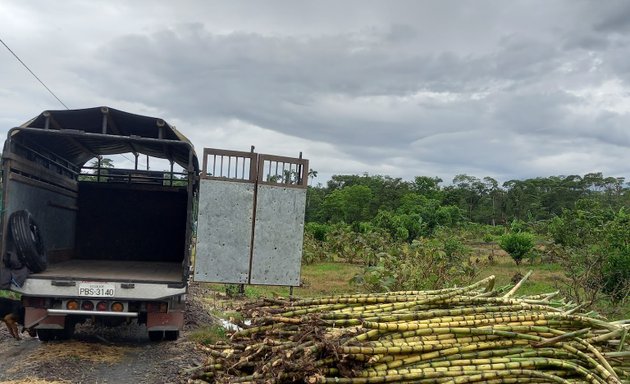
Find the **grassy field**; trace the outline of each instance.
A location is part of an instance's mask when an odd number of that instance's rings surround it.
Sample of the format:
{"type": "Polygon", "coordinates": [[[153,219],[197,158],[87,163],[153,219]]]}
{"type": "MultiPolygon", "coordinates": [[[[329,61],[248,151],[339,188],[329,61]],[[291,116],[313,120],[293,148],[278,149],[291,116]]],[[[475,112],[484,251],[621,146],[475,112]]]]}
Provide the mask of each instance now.
{"type": "MultiPolygon", "coordinates": [[[[567,279],[560,264],[544,262],[537,259],[532,262],[526,260],[518,267],[510,256],[504,252],[495,244],[472,245],[472,258],[479,259],[479,273],[475,280],[479,280],[491,275],[495,275],[497,288],[509,285],[518,280],[517,274],[524,275],[532,269],[532,274],[520,288],[516,295],[530,295],[565,290],[567,279]]],[[[361,265],[338,262],[323,262],[309,265],[303,265],[301,273],[302,286],[293,288],[293,295],[297,297],[311,297],[361,292],[361,288],[350,283],[352,277],[361,272],[361,265]]],[[[290,295],[290,289],[286,287],[245,286],[245,297],[251,298],[281,296],[286,297],[290,295]]],[[[615,308],[606,302],[602,301],[598,308],[593,308],[601,313],[609,314],[612,319],[630,318],[630,305],[626,305],[615,308]]],[[[218,294],[223,294],[226,290],[226,285],[220,284],[213,284],[210,288],[218,294]]]]}
{"type": "MultiPolygon", "coordinates": [[[[510,284],[515,274],[520,273],[524,275],[530,270],[534,271],[532,275],[520,288],[519,294],[534,294],[554,291],[559,289],[559,283],[564,277],[561,267],[557,264],[545,264],[524,262],[521,266],[517,266],[514,262],[505,252],[485,246],[473,249],[473,257],[479,258],[482,262],[478,279],[491,275],[495,275],[498,287],[510,284]],[[488,256],[493,253],[494,263],[488,263],[488,256]]],[[[302,281],[302,286],[293,288],[294,297],[310,297],[361,292],[360,287],[350,284],[351,278],[362,270],[361,265],[339,262],[325,262],[308,265],[303,265],[301,273],[302,281]]],[[[291,290],[287,287],[245,286],[245,295],[250,298],[278,296],[287,297],[291,290]]],[[[220,284],[212,284],[212,289],[218,292],[225,291],[226,287],[220,284]]]]}
{"type": "MultiPolygon", "coordinates": [[[[358,292],[358,287],[350,285],[350,281],[354,275],[358,273],[362,269],[360,265],[354,264],[335,262],[326,262],[302,266],[301,274],[302,286],[293,288],[293,295],[299,297],[310,297],[332,295],[346,293],[358,292]]],[[[268,297],[278,296],[287,297],[290,295],[290,288],[282,286],[252,286],[245,286],[245,296],[249,298],[268,297]]],[[[210,288],[217,292],[223,292],[232,288],[222,284],[210,284],[210,288]]]]}
{"type": "Polygon", "coordinates": [[[527,260],[522,262],[520,266],[516,265],[513,259],[496,245],[489,244],[482,247],[477,247],[472,250],[483,262],[480,275],[481,278],[491,275],[495,275],[497,287],[511,284],[513,279],[516,274],[520,274],[524,275],[532,269],[533,273],[521,287],[518,292],[519,294],[528,295],[551,292],[559,290],[565,277],[561,265],[554,263],[541,263],[539,259],[535,260],[531,262],[527,260]],[[495,260],[491,263],[489,259],[495,260]]]}

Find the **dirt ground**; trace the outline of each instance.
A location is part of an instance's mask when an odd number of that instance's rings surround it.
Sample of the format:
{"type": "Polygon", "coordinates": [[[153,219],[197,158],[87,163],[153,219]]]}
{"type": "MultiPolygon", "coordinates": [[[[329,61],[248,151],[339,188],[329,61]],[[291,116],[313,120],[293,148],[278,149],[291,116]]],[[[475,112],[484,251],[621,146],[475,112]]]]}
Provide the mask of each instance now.
{"type": "Polygon", "coordinates": [[[0,324],[0,384],[6,384],[115,383],[189,383],[193,382],[186,373],[187,369],[203,364],[207,357],[197,344],[189,340],[187,336],[199,326],[213,324],[216,320],[210,315],[201,298],[207,291],[201,286],[193,284],[189,292],[185,328],[177,341],[154,343],[149,341],[145,327],[134,323],[114,328],[95,327],[88,324],[79,325],[73,338],[67,341],[43,342],[24,333],[20,342],[11,338],[4,324],[0,324]]]}

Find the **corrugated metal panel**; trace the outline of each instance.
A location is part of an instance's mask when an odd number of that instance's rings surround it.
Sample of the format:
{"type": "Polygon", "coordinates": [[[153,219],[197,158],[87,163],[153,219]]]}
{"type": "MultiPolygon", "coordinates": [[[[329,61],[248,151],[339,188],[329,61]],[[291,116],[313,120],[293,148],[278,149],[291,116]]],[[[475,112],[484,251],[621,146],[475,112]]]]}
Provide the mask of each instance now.
{"type": "Polygon", "coordinates": [[[258,185],[252,264],[250,284],[299,286],[303,238],[306,189],[266,185],[258,185]]]}
{"type": "Polygon", "coordinates": [[[248,283],[252,230],[254,194],[254,183],[201,179],[200,186],[199,209],[197,235],[197,242],[194,277],[196,281],[203,281],[229,283],[248,283]]]}

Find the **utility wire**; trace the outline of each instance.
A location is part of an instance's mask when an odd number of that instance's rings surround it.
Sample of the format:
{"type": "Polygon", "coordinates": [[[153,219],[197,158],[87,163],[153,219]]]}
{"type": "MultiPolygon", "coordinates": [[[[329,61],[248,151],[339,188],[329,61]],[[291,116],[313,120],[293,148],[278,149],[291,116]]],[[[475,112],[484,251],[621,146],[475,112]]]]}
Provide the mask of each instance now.
{"type": "MultiPolygon", "coordinates": [[[[60,98],[34,73],[17,55],[0,37],[0,41],[11,54],[27,69],[52,96],[67,109],[69,110],[68,106],[60,100],[60,98]]],[[[120,154],[122,157],[131,162],[134,162],[123,154],[120,154]]]]}
{"type": "MultiPolygon", "coordinates": [[[[60,98],[34,73],[17,55],[0,37],[0,41],[11,54],[26,68],[53,97],[67,109],[69,110],[68,106],[60,100],[60,98]]],[[[122,157],[131,162],[135,162],[123,154],[120,154],[122,157]]]]}
{"type": "Polygon", "coordinates": [[[11,54],[30,72],[53,97],[67,109],[69,110],[69,109],[51,89],[29,68],[9,47],[2,39],[0,39],[0,43],[2,43],[11,54]]]}

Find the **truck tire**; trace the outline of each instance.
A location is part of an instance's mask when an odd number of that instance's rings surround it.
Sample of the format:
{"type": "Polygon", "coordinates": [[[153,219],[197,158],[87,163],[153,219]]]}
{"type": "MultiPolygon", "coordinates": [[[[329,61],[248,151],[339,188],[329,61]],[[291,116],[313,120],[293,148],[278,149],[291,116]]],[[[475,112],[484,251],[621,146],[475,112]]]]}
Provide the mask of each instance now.
{"type": "Polygon", "coordinates": [[[37,329],[37,335],[40,341],[44,342],[54,340],[56,336],[57,332],[56,331],[58,330],[48,329],[37,329]]]}
{"type": "Polygon", "coordinates": [[[35,222],[31,214],[26,210],[13,212],[9,219],[13,241],[16,247],[18,256],[21,262],[27,266],[29,270],[35,273],[41,272],[45,270],[47,266],[47,258],[45,248],[38,225],[35,222]]]}
{"type": "Polygon", "coordinates": [[[67,340],[71,339],[74,333],[74,326],[70,327],[66,327],[63,329],[37,329],[37,335],[40,341],[46,341],[59,340],[59,341],[63,340],[67,340]]]}
{"type": "Polygon", "coordinates": [[[179,331],[165,331],[164,334],[164,340],[169,341],[174,341],[178,339],[179,337],[179,331]]]}
{"type": "Polygon", "coordinates": [[[162,341],[162,340],[164,336],[164,331],[148,331],[148,334],[150,341],[155,342],[157,342],[162,341]]]}

